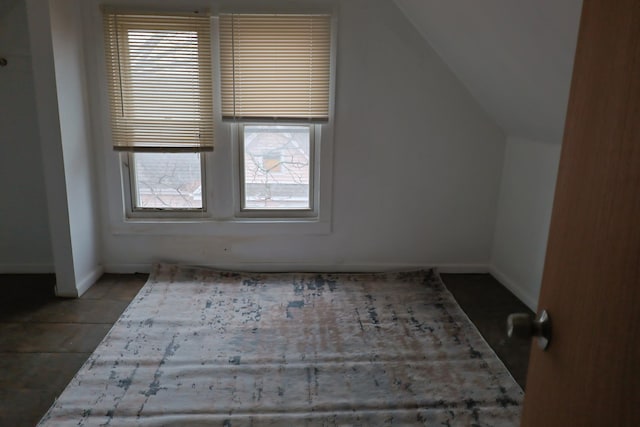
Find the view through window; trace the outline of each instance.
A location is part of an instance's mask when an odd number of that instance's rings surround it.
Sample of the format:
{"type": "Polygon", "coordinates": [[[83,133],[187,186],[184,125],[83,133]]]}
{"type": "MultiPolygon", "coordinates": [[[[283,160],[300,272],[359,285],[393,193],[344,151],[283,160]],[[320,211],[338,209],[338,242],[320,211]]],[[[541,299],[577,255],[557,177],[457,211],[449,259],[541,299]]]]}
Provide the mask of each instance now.
{"type": "Polygon", "coordinates": [[[243,208],[247,210],[276,209],[287,210],[307,210],[312,208],[310,194],[310,183],[312,175],[313,153],[311,126],[245,125],[243,142],[243,208]]]}
{"type": "Polygon", "coordinates": [[[203,204],[201,178],[201,159],[199,153],[136,153],[131,155],[133,159],[134,209],[203,209],[203,204]]]}

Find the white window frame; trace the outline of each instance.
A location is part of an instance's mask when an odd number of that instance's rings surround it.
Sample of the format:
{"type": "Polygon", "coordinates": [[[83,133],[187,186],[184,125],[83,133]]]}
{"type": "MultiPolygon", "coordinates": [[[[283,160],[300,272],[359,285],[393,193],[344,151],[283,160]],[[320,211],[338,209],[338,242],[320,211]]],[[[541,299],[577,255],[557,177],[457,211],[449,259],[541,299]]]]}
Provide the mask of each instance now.
{"type": "MultiPolygon", "coordinates": [[[[135,166],[134,155],[145,153],[125,152],[121,152],[120,155],[122,167],[122,188],[125,206],[125,214],[128,219],[143,218],[174,218],[178,219],[183,218],[205,218],[208,216],[206,191],[206,178],[207,174],[206,169],[206,152],[199,152],[200,156],[201,187],[202,189],[202,208],[160,208],[136,207],[137,183],[135,179],[135,166]]],[[[163,153],[170,155],[174,153],[163,153]]]]}
{"type": "Polygon", "coordinates": [[[321,125],[309,123],[281,122],[245,122],[241,123],[234,123],[236,139],[235,149],[238,155],[238,200],[235,211],[235,215],[240,218],[314,218],[318,216],[318,202],[320,194],[316,184],[319,180],[319,176],[315,173],[319,170],[320,142],[321,125]],[[309,165],[310,169],[309,174],[309,208],[292,209],[278,208],[267,209],[247,208],[244,205],[245,200],[244,163],[244,127],[252,125],[269,126],[303,126],[309,128],[309,134],[310,154],[309,165]]]}
{"type": "MultiPolygon", "coordinates": [[[[99,190],[104,213],[103,217],[108,232],[114,235],[227,236],[241,237],[298,235],[326,235],[332,232],[333,142],[334,128],[337,22],[338,1],[310,7],[274,2],[266,6],[262,1],[236,0],[223,6],[216,1],[198,1],[191,5],[176,2],[175,7],[189,11],[208,7],[215,12],[212,21],[213,42],[212,53],[214,72],[214,111],[221,111],[219,87],[219,53],[216,12],[234,12],[237,7],[248,13],[330,13],[332,17],[332,29],[330,97],[330,113],[328,123],[315,124],[314,214],[304,217],[288,217],[284,215],[259,216],[243,215],[240,211],[238,140],[237,124],[222,121],[218,113],[215,118],[216,142],[214,152],[203,152],[203,200],[206,210],[200,213],[173,211],[161,212],[142,212],[135,214],[131,211],[129,161],[123,153],[114,152],[112,147],[102,20],[101,4],[123,5],[112,0],[88,0],[80,5],[85,18],[87,70],[87,83],[91,112],[99,190]]],[[[149,8],[133,0],[129,6],[149,8]]]]}

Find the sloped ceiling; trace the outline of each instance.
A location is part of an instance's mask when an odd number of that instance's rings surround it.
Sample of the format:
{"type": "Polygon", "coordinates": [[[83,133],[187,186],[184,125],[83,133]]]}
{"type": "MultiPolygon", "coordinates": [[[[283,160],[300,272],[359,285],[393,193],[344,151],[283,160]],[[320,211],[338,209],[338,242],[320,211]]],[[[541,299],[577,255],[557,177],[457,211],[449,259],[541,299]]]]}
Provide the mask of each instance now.
{"type": "Polygon", "coordinates": [[[503,129],[507,135],[546,142],[561,142],[575,50],[582,0],[393,0],[470,91],[477,100],[503,129]]]}

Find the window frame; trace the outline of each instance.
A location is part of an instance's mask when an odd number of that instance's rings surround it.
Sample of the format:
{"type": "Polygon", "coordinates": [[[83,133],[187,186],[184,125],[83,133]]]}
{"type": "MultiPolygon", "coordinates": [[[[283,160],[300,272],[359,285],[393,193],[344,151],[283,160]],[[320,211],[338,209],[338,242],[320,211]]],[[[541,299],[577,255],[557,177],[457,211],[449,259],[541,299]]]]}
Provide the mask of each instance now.
{"type": "Polygon", "coordinates": [[[234,150],[237,155],[238,172],[235,179],[237,183],[237,200],[235,208],[235,216],[239,218],[264,218],[268,219],[297,218],[317,218],[320,193],[317,183],[319,183],[320,158],[321,124],[293,122],[266,122],[262,121],[254,122],[249,121],[231,124],[235,127],[234,150]],[[309,127],[310,156],[309,165],[309,208],[293,209],[257,209],[245,207],[244,156],[244,127],[253,125],[266,126],[286,126],[309,127]]]}
{"type": "MultiPolygon", "coordinates": [[[[180,219],[183,218],[202,218],[208,216],[207,190],[206,179],[207,175],[206,168],[206,152],[197,152],[200,156],[200,170],[202,194],[202,208],[154,208],[136,207],[137,185],[135,177],[135,164],[134,155],[145,153],[127,152],[121,152],[120,155],[121,162],[122,188],[125,207],[125,215],[127,219],[144,218],[180,219]]],[[[169,155],[182,153],[162,153],[169,155]]]]}

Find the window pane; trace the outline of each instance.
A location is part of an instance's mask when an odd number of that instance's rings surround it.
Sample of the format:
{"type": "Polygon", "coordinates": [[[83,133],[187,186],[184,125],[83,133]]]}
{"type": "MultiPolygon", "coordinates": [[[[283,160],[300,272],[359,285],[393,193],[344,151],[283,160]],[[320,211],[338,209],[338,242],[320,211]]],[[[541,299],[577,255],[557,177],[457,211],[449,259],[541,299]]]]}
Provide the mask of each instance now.
{"type": "Polygon", "coordinates": [[[310,126],[292,126],[246,125],[244,131],[244,199],[243,208],[248,209],[310,209],[310,170],[311,161],[310,126]]]}
{"type": "Polygon", "coordinates": [[[168,209],[199,209],[203,207],[202,198],[201,161],[199,153],[133,153],[134,163],[134,185],[135,191],[134,198],[135,208],[168,209]]]}

